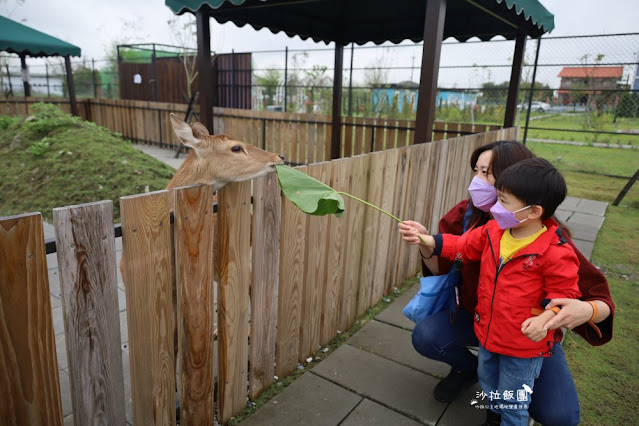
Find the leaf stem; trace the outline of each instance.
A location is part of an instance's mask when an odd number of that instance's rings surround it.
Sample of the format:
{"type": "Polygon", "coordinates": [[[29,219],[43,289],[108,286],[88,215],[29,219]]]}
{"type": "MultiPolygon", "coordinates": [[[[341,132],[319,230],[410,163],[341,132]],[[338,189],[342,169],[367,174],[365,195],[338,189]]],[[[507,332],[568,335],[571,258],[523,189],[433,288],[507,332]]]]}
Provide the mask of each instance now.
{"type": "Polygon", "coordinates": [[[377,210],[382,213],[390,217],[399,223],[402,223],[403,221],[390,213],[366,201],[352,195],[344,192],[336,191],[338,194],[346,196],[362,203],[377,210]]]}

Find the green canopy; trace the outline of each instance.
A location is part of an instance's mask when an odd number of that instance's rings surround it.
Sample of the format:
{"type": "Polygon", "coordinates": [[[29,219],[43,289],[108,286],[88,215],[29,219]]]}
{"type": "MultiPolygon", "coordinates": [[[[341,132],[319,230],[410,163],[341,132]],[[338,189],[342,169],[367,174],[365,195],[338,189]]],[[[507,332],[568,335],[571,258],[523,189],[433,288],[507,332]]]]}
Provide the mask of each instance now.
{"type": "Polygon", "coordinates": [[[2,16],[0,16],[0,51],[4,51],[33,57],[54,56],[81,56],[81,48],[26,26],[2,16]]]}
{"type": "MultiPolygon", "coordinates": [[[[232,22],[241,27],[248,24],[256,29],[267,28],[274,33],[283,31],[290,36],[298,35],[303,39],[311,38],[315,41],[364,44],[371,41],[378,44],[388,41],[396,43],[409,39],[416,42],[423,40],[426,0],[223,0],[165,0],[166,5],[176,14],[196,11],[203,8],[220,23],[232,22]]],[[[523,30],[531,37],[536,38],[554,29],[554,16],[537,0],[448,0],[446,6],[446,17],[444,29],[444,38],[453,37],[462,42],[474,36],[487,41],[498,34],[512,40],[519,30],[523,30]]]]}

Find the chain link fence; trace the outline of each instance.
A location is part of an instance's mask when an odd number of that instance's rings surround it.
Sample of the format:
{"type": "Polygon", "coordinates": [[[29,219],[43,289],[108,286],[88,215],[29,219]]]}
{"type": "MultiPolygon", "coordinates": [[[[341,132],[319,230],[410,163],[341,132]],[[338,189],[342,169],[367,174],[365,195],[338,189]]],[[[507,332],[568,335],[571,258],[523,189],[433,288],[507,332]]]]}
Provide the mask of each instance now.
{"type": "MultiPolygon", "coordinates": [[[[527,140],[639,145],[639,33],[545,38],[527,41],[518,107],[517,124],[525,130],[527,140]]],[[[443,42],[436,105],[436,120],[480,124],[502,124],[515,45],[514,41],[496,39],[491,41],[443,42]]],[[[415,119],[422,50],[422,43],[406,42],[396,45],[344,47],[343,94],[343,112],[346,116],[415,119]]],[[[290,49],[250,52],[252,65],[251,109],[326,114],[331,112],[334,53],[332,46],[307,50],[290,49]]],[[[120,94],[117,55],[107,59],[84,59],[72,61],[76,91],[79,97],[119,98],[120,94]]],[[[45,60],[27,59],[33,96],[66,96],[66,79],[62,58],[49,58],[45,60]]],[[[5,99],[23,96],[23,87],[19,60],[16,55],[0,56],[0,85],[5,99]]]]}

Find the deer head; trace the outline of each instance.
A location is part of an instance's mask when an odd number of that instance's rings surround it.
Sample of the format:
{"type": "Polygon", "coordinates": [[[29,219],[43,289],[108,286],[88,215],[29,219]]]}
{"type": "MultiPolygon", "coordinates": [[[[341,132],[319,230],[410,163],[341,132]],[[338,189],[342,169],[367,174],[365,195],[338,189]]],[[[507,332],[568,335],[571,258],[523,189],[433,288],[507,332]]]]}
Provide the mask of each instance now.
{"type": "Polygon", "coordinates": [[[268,152],[246,143],[232,139],[225,135],[210,135],[205,126],[197,122],[189,125],[171,113],[171,122],[173,129],[181,143],[191,148],[192,151],[169,183],[166,189],[171,189],[181,186],[200,184],[211,184],[216,191],[229,182],[238,182],[253,179],[275,170],[275,165],[283,163],[284,157],[268,152]]]}

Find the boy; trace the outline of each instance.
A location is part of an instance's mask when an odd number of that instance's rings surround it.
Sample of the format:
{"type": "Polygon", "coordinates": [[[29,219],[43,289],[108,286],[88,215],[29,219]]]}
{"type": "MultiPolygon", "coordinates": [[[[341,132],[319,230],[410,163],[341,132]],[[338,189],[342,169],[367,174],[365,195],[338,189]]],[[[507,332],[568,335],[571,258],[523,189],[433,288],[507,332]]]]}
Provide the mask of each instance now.
{"type": "Polygon", "coordinates": [[[420,235],[423,244],[434,249],[434,254],[452,259],[460,258],[464,261],[481,261],[474,329],[480,343],[478,375],[483,391],[482,397],[491,401],[490,408],[501,413],[502,424],[515,425],[527,425],[532,389],[542,364],[542,357],[551,355],[556,332],[543,330],[544,324],[558,312],[549,309],[536,316],[546,299],[561,298],[576,298],[580,296],[577,284],[578,260],[573,250],[557,233],[557,224],[552,218],[556,208],[565,198],[567,190],[563,177],[547,160],[539,158],[524,160],[509,167],[501,174],[495,184],[498,194],[498,202],[490,209],[494,220],[461,236],[447,235],[420,235]]]}

